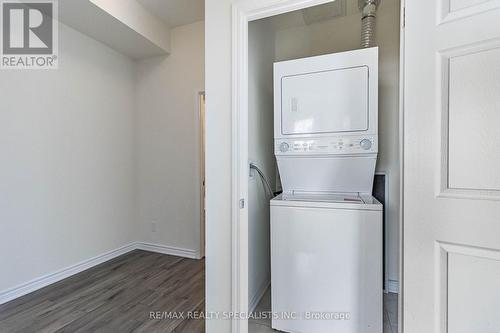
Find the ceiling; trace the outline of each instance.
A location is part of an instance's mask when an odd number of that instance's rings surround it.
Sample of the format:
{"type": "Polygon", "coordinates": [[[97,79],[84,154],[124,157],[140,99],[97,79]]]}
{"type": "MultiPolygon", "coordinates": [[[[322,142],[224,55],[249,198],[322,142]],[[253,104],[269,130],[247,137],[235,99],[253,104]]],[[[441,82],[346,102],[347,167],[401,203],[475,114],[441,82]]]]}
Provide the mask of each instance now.
{"type": "Polygon", "coordinates": [[[204,0],[136,0],[144,7],[165,22],[165,24],[172,28],[175,27],[200,21],[204,19],[204,0]]]}

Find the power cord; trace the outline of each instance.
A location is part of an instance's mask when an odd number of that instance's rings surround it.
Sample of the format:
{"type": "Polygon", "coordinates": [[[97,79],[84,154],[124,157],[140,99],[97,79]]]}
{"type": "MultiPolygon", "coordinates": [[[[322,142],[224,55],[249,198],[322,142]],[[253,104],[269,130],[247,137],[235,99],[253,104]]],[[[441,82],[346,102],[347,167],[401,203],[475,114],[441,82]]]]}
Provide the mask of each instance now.
{"type": "Polygon", "coordinates": [[[252,162],[249,164],[250,168],[256,170],[262,180],[266,186],[267,189],[272,198],[275,196],[275,192],[272,189],[272,188],[268,179],[263,172],[257,165],[252,162]]]}

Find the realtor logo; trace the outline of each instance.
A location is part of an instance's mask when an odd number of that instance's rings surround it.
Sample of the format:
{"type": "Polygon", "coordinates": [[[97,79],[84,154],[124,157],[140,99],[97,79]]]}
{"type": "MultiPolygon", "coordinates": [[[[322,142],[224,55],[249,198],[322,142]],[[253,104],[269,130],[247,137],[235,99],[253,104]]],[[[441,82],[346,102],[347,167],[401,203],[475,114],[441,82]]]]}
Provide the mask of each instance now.
{"type": "Polygon", "coordinates": [[[57,68],[57,0],[32,0],[28,1],[0,0],[1,8],[1,64],[1,69],[53,69],[57,68]]]}

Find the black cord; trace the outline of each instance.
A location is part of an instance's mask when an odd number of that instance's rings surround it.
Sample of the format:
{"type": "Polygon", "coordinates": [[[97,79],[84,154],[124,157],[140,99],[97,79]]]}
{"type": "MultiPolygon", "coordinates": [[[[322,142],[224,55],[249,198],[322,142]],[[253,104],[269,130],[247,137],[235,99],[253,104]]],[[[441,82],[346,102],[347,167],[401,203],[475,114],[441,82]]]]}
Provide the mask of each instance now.
{"type": "Polygon", "coordinates": [[[251,169],[252,169],[256,170],[259,175],[264,183],[265,183],[267,189],[270,195],[273,197],[275,196],[275,192],[273,191],[269,181],[265,175],[262,171],[256,164],[252,163],[249,164],[249,165],[251,169]]]}

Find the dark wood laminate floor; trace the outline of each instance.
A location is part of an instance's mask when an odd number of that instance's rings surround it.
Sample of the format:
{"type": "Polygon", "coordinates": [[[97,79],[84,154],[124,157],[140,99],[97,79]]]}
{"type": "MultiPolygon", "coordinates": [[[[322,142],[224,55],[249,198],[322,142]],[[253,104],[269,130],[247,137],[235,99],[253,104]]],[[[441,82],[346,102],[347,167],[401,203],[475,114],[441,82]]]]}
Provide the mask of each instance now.
{"type": "Polygon", "coordinates": [[[204,275],[204,261],[183,258],[155,253],[136,250],[71,277],[0,306],[0,333],[63,333],[92,332],[112,333],[141,332],[186,332],[193,333],[204,332],[204,321],[185,318],[174,318],[150,319],[151,312],[165,312],[176,311],[181,312],[204,311],[205,296],[204,275]]]}

